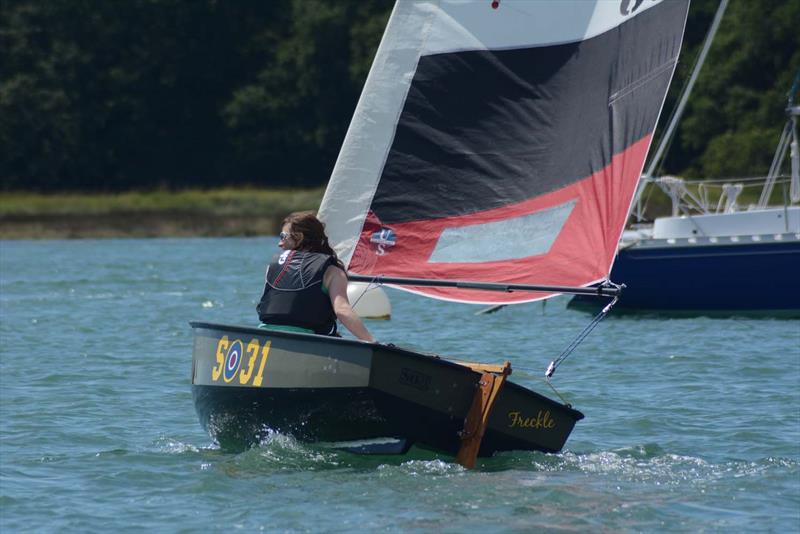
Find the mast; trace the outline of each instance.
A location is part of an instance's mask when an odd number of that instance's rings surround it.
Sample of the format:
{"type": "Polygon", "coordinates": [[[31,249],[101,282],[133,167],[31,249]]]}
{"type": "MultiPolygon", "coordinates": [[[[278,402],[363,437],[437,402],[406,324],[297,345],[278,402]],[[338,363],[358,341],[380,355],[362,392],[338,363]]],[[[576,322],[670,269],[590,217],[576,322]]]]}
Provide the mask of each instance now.
{"type": "MultiPolygon", "coordinates": [[[[780,174],[781,168],[787,152],[791,148],[790,154],[791,164],[791,200],[784,198],[784,206],[800,200],[800,174],[798,160],[797,116],[800,115],[800,106],[794,105],[794,97],[800,83],[800,69],[798,71],[788,94],[788,102],[786,110],[788,117],[772,162],[757,206],[762,209],[767,207],[771,195],[775,184],[780,174]]],[[[788,218],[785,223],[788,225],[788,218]]]]}
{"type": "Polygon", "coordinates": [[[705,61],[727,6],[729,0],[721,0],[703,44],[702,48],[689,79],[682,92],[677,106],[673,112],[666,131],[659,142],[655,153],[647,169],[641,178],[635,195],[636,217],[637,221],[641,221],[643,217],[643,210],[641,199],[646,184],[652,182],[654,174],[662,162],[666,151],[673,139],[677,125],[682,117],[686,104],[705,61]]]}
{"type": "Polygon", "coordinates": [[[662,158],[667,147],[670,143],[674,134],[675,129],[683,114],[686,104],[701,70],[722,18],[727,6],[729,0],[721,0],[707,35],[693,71],[682,94],[679,102],[666,131],[658,146],[656,151],[645,173],[645,177],[651,178],[661,162],[662,158]]]}

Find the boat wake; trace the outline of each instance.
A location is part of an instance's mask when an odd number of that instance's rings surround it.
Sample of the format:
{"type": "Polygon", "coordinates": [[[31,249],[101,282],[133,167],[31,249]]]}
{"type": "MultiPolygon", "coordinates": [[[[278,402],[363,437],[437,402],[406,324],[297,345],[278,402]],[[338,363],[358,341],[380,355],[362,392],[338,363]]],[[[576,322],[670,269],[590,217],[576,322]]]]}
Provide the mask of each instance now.
{"type": "Polygon", "coordinates": [[[452,458],[446,457],[427,451],[414,448],[405,455],[360,455],[336,448],[330,443],[318,443],[312,444],[300,442],[289,436],[272,431],[260,444],[230,459],[237,467],[252,473],[268,473],[278,470],[282,472],[301,471],[329,471],[342,470],[361,473],[376,473],[379,477],[398,478],[425,476],[446,476],[466,472],[465,468],[455,462],[452,458]]]}
{"type": "Polygon", "coordinates": [[[654,482],[662,486],[712,483],[719,480],[744,477],[762,478],[774,472],[800,474],[800,461],[791,458],[769,457],[754,460],[733,459],[717,462],[698,457],[667,452],[656,443],[604,451],[581,453],[567,451],[557,454],[517,452],[498,455],[483,462],[483,469],[491,471],[520,470],[548,472],[581,473],[613,478],[621,482],[654,482]]]}
{"type": "MultiPolygon", "coordinates": [[[[781,457],[766,457],[755,460],[731,459],[716,461],[695,456],[671,453],[654,442],[603,451],[581,452],[566,451],[558,454],[521,451],[501,453],[489,458],[478,458],[476,472],[506,474],[521,483],[558,484],[558,480],[589,476],[588,484],[649,486],[702,493],[713,488],[735,484],[743,479],[749,479],[751,484],[778,476],[800,477],[800,460],[781,457]],[[537,473],[535,480],[528,479],[523,473],[537,473]]],[[[470,471],[457,464],[453,458],[413,446],[405,455],[360,455],[341,448],[341,443],[309,443],[299,441],[290,435],[264,428],[259,443],[244,451],[227,451],[214,444],[208,447],[198,447],[163,435],[156,443],[157,450],[170,454],[212,453],[218,460],[204,464],[204,469],[218,469],[232,476],[258,476],[278,472],[328,471],[345,470],[353,472],[373,473],[382,478],[469,476],[470,471]]]]}

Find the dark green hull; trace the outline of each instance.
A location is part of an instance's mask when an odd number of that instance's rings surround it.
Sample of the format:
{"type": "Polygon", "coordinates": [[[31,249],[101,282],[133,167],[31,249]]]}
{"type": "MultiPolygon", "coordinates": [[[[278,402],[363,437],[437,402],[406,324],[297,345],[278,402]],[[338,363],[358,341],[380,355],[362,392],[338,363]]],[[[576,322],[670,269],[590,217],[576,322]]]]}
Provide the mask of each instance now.
{"type": "MultiPolygon", "coordinates": [[[[434,450],[455,454],[461,445],[460,435],[481,375],[468,368],[439,358],[398,348],[322,336],[192,322],[194,337],[192,384],[195,406],[202,425],[223,447],[242,448],[258,442],[269,430],[287,433],[302,441],[336,442],[382,438],[398,438],[434,450]]],[[[506,450],[534,450],[553,452],[561,450],[575,423],[584,417],[581,413],[508,381],[497,399],[479,453],[482,457],[506,450]]]]}

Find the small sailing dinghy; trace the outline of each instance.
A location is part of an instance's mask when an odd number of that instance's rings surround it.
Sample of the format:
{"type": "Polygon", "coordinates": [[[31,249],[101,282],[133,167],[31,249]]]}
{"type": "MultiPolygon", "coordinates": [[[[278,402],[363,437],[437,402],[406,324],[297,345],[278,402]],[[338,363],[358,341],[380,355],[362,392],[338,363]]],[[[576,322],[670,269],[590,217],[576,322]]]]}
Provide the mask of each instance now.
{"type": "MultiPolygon", "coordinates": [[[[351,280],[384,283],[431,297],[462,302],[504,304],[537,300],[563,293],[617,294],[617,288],[587,288],[607,278],[662,104],[676,64],[689,1],[567,0],[526,2],[433,0],[397,3],[390,18],[321,205],[320,215],[351,280]]],[[[194,322],[192,390],[201,423],[222,445],[251,444],[271,428],[307,441],[352,442],[350,450],[368,453],[404,453],[411,444],[455,455],[460,464],[473,466],[476,458],[507,450],[560,451],[582,413],[507,380],[511,364],[465,364],[396,347],[322,336],[194,322]]]]}

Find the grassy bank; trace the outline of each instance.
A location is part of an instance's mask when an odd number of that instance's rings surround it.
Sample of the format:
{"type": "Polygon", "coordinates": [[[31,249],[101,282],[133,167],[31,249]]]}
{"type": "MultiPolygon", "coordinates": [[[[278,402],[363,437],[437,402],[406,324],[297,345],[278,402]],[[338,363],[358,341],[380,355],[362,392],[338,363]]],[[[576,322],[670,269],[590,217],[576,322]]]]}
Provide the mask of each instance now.
{"type": "Polygon", "coordinates": [[[0,239],[35,238],[135,237],[276,235],[284,216],[292,211],[317,209],[325,188],[310,189],[232,189],[136,192],[117,194],[60,194],[4,193],[0,195],[0,239]]]}
{"type": "MultiPolygon", "coordinates": [[[[244,236],[277,235],[282,217],[293,211],[317,209],[324,193],[324,187],[310,189],[230,189],[134,192],[119,194],[36,194],[20,192],[0,194],[0,239],[46,239],[102,237],[244,236]]],[[[643,197],[649,217],[668,215],[672,209],[669,197],[652,184],[643,197]]],[[[760,185],[746,187],[739,199],[740,207],[756,202],[760,193],[760,185]]],[[[771,200],[774,205],[782,205],[787,185],[784,181],[775,187],[771,200]]],[[[706,195],[712,205],[716,205],[721,188],[717,187],[708,191],[706,195]]]]}

